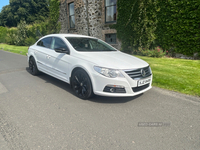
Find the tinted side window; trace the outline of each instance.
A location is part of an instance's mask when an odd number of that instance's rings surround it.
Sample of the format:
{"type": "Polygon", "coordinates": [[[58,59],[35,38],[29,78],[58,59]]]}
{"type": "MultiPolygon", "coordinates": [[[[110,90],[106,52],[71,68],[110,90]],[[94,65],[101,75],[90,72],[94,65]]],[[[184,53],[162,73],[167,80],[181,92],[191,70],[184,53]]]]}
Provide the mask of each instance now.
{"type": "Polygon", "coordinates": [[[38,46],[47,47],[45,48],[50,48],[51,44],[52,37],[49,37],[45,38],[41,40],[37,43],[38,46]]]}
{"type": "Polygon", "coordinates": [[[54,49],[58,48],[61,48],[68,49],[68,48],[64,42],[59,38],[56,38],[56,36],[53,40],[52,45],[52,49],[56,50],[54,49]]]}

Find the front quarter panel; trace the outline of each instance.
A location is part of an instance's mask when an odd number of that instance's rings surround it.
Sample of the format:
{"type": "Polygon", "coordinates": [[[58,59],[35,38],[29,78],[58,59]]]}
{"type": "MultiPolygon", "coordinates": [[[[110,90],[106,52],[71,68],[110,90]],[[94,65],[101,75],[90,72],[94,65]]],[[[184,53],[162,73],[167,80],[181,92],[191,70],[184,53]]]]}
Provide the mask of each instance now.
{"type": "Polygon", "coordinates": [[[28,52],[28,63],[31,56],[34,57],[35,60],[37,60],[36,56],[35,58],[35,54],[34,51],[35,53],[35,48],[34,47],[36,46],[33,45],[29,47],[28,52]]]}

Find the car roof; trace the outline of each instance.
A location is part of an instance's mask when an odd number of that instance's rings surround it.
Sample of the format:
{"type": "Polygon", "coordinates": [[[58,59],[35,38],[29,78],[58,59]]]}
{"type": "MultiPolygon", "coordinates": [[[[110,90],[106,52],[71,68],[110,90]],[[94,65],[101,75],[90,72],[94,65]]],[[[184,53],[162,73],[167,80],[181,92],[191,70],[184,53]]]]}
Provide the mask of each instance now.
{"type": "Polygon", "coordinates": [[[43,37],[57,36],[55,37],[65,37],[63,38],[68,37],[79,37],[92,38],[96,38],[94,37],[84,35],[76,34],[50,34],[43,37]]]}

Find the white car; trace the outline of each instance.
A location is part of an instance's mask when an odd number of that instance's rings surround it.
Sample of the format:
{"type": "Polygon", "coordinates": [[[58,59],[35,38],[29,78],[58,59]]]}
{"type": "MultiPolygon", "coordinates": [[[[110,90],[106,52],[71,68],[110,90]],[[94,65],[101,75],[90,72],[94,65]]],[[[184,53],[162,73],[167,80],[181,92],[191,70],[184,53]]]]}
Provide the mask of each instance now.
{"type": "Polygon", "coordinates": [[[28,55],[29,68],[32,75],[36,75],[40,72],[45,73],[70,84],[76,96],[82,99],[87,99],[93,96],[94,94],[103,96],[120,97],[134,96],[143,93],[152,88],[152,72],[150,67],[148,63],[140,59],[130,55],[121,52],[105,42],[99,39],[93,37],[73,34],[51,34],[44,37],[40,39],[33,45],[29,47],[27,57],[28,55]]]}

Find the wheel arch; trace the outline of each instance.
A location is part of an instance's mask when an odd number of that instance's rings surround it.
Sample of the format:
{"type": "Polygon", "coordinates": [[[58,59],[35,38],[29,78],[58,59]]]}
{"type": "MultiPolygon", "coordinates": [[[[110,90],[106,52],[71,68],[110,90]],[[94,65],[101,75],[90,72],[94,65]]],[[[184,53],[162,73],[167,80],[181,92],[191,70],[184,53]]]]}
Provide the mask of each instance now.
{"type": "Polygon", "coordinates": [[[30,58],[34,58],[34,59],[36,63],[37,66],[37,58],[33,55],[35,54],[31,54],[28,56],[28,60],[29,62],[30,58]]]}
{"type": "Polygon", "coordinates": [[[70,75],[70,86],[71,84],[71,80],[73,73],[76,73],[74,72],[80,69],[84,70],[86,72],[90,79],[92,86],[93,91],[94,90],[93,85],[93,77],[92,79],[91,75],[88,70],[84,67],[80,66],[77,66],[73,68],[70,75]]]}
{"type": "Polygon", "coordinates": [[[29,59],[34,58],[35,59],[33,55],[31,55],[28,57],[29,59]]]}

